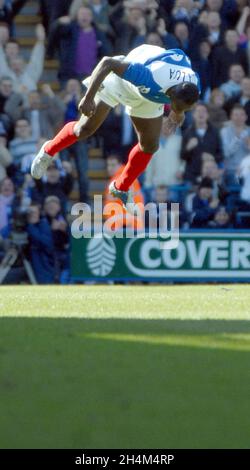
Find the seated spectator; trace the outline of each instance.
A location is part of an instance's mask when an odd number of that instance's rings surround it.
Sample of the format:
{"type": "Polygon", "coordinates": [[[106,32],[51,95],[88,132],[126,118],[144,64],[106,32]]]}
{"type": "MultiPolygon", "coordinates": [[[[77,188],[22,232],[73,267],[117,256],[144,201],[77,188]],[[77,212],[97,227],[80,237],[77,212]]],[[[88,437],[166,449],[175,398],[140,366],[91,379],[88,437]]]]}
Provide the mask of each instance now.
{"type": "Polygon", "coordinates": [[[225,186],[223,176],[224,178],[224,169],[220,168],[213,158],[209,160],[207,160],[203,161],[200,179],[201,182],[204,178],[209,178],[212,180],[213,186],[213,196],[214,198],[218,198],[222,203],[226,203],[228,194],[228,191],[225,186]]]}
{"type": "Polygon", "coordinates": [[[182,145],[181,158],[186,162],[186,166],[184,175],[184,179],[190,182],[195,183],[201,172],[202,161],[206,158],[206,154],[212,155],[216,162],[219,163],[223,161],[223,154],[220,136],[218,130],[210,123],[207,109],[205,105],[201,103],[198,103],[193,112],[193,117],[194,121],[192,125],[184,131],[182,145]]]}
{"type": "Polygon", "coordinates": [[[11,218],[14,200],[15,198],[15,190],[13,182],[10,178],[4,178],[0,185],[0,235],[2,238],[6,238],[9,236],[11,229],[11,218]]]}
{"type": "Polygon", "coordinates": [[[14,171],[14,176],[16,184],[20,185],[23,181],[20,173],[21,171],[22,160],[29,155],[35,156],[37,152],[37,148],[38,140],[32,136],[32,132],[30,124],[27,119],[17,119],[15,127],[15,135],[14,139],[10,141],[9,148],[10,152],[13,159],[14,171]]]}
{"type": "MultiPolygon", "coordinates": [[[[108,205],[106,208],[106,213],[104,213],[104,218],[109,219],[111,215],[116,216],[114,221],[109,226],[110,230],[118,230],[124,227],[130,228],[133,230],[139,230],[144,228],[144,221],[143,214],[139,210],[136,216],[131,215],[123,206],[121,200],[116,199],[110,195],[108,188],[110,183],[118,177],[122,171],[124,167],[121,163],[120,156],[112,154],[107,157],[107,172],[110,179],[109,183],[106,188],[105,193],[104,205],[108,205]],[[117,206],[121,208],[118,215],[116,210],[117,206]]],[[[135,204],[139,204],[140,208],[140,204],[144,204],[144,200],[139,181],[135,180],[131,187],[131,190],[135,204]]]]}
{"type": "Polygon", "coordinates": [[[192,211],[191,218],[191,228],[206,228],[209,226],[209,222],[213,219],[217,209],[219,205],[219,199],[213,197],[213,181],[209,178],[204,178],[201,182],[198,188],[197,193],[193,198],[192,202],[191,211],[192,211]]]}
{"type": "Polygon", "coordinates": [[[41,179],[35,181],[35,186],[31,189],[30,196],[33,202],[39,203],[42,207],[45,200],[48,196],[57,196],[61,203],[62,209],[65,214],[67,206],[67,198],[73,187],[72,168],[71,164],[68,162],[63,162],[61,172],[54,161],[47,170],[46,178],[41,179]]]}
{"type": "Polygon", "coordinates": [[[209,115],[209,119],[213,124],[216,128],[220,129],[228,119],[227,113],[226,112],[224,108],[225,102],[225,96],[222,90],[221,90],[217,88],[213,89],[211,93],[209,102],[207,106],[208,111],[209,115]]]}
{"type": "Polygon", "coordinates": [[[235,64],[236,65],[231,65],[229,71],[229,80],[221,85],[220,89],[222,90],[227,100],[239,95],[241,91],[241,84],[242,80],[244,77],[244,72],[243,68],[239,65],[235,64]]]}
{"type": "Polygon", "coordinates": [[[56,49],[58,49],[60,65],[58,76],[63,84],[70,78],[78,78],[82,80],[86,76],[90,75],[100,58],[105,55],[110,55],[111,51],[110,45],[104,33],[93,25],[93,15],[91,9],[86,7],[82,7],[78,10],[75,21],[68,17],[64,17],[60,18],[52,25],[49,37],[49,43],[48,47],[49,55],[53,56],[56,49]]]}
{"type": "Polygon", "coordinates": [[[227,185],[239,185],[238,176],[240,165],[244,157],[249,153],[250,147],[250,127],[246,126],[247,116],[245,110],[241,105],[237,104],[233,108],[230,115],[230,120],[228,124],[222,127],[221,134],[222,140],[225,159],[225,176],[227,185]]]}
{"type": "Polygon", "coordinates": [[[24,60],[21,56],[11,58],[9,64],[8,62],[3,48],[0,43],[0,61],[1,65],[0,72],[0,77],[4,76],[8,76],[12,79],[13,83],[14,90],[17,92],[25,93],[36,89],[38,81],[42,75],[44,63],[45,45],[44,47],[45,37],[45,33],[44,29],[42,25],[37,25],[36,29],[36,33],[37,41],[32,51],[30,59],[27,65],[24,60]]]}
{"type": "Polygon", "coordinates": [[[54,196],[50,196],[45,199],[44,206],[44,211],[47,221],[49,222],[52,233],[52,237],[54,250],[54,253],[55,281],[60,283],[65,284],[69,282],[69,228],[67,223],[63,215],[60,201],[58,197],[54,196]]]}
{"type": "Polygon", "coordinates": [[[39,205],[32,204],[29,209],[28,214],[28,219],[27,232],[29,236],[31,263],[36,279],[39,284],[51,284],[55,282],[55,272],[54,249],[54,245],[52,232],[50,224],[47,219],[41,217],[41,211],[39,205]]]}
{"type": "Polygon", "coordinates": [[[181,162],[180,158],[181,144],[182,139],[180,133],[177,133],[168,137],[167,126],[167,118],[166,115],[163,119],[162,129],[160,139],[159,148],[154,155],[146,169],[143,187],[149,189],[154,186],[165,185],[169,186],[180,182],[180,178],[181,162]]]}
{"type": "Polygon", "coordinates": [[[62,125],[63,126],[65,106],[59,97],[55,95],[50,86],[51,85],[44,84],[41,89],[41,93],[37,91],[31,91],[28,95],[28,102],[24,109],[22,117],[29,121],[33,138],[37,140],[44,136],[50,140],[62,125]]]}
{"type": "Polygon", "coordinates": [[[20,118],[23,110],[24,103],[24,99],[21,93],[16,93],[13,89],[13,83],[11,78],[7,76],[3,76],[0,80],[0,113],[4,113],[8,115],[13,121],[15,121],[20,118]]]}
{"type": "Polygon", "coordinates": [[[111,28],[109,20],[109,12],[110,8],[108,2],[105,0],[73,0],[69,11],[69,15],[73,18],[77,15],[77,12],[81,6],[87,6],[91,9],[93,16],[94,23],[95,23],[99,30],[105,33],[109,33],[111,28]]]}
{"type": "Polygon", "coordinates": [[[214,51],[213,58],[213,86],[217,87],[226,82],[229,76],[231,80],[230,71],[233,64],[241,65],[244,73],[247,73],[248,69],[247,56],[245,50],[239,47],[238,43],[239,39],[237,32],[233,30],[227,30],[225,34],[225,44],[214,51]]]}
{"type": "Polygon", "coordinates": [[[250,126],[250,78],[246,77],[242,79],[241,84],[241,90],[239,94],[234,96],[229,100],[227,102],[225,106],[226,111],[230,114],[231,110],[236,103],[238,103],[243,106],[246,112],[247,116],[247,120],[246,124],[250,126]]]}
{"type": "Polygon", "coordinates": [[[210,221],[208,225],[210,228],[223,230],[233,228],[233,224],[231,219],[232,217],[228,210],[223,206],[219,206],[214,215],[213,220],[210,221]]]}
{"type": "Polygon", "coordinates": [[[145,224],[148,229],[154,230],[162,234],[167,233],[170,229],[172,230],[178,228],[183,225],[183,215],[181,210],[180,213],[171,214],[171,203],[169,191],[168,186],[161,184],[156,186],[152,192],[152,202],[154,202],[156,206],[156,210],[145,211],[145,224]]]}
{"type": "Polygon", "coordinates": [[[0,183],[7,176],[6,171],[6,170],[12,162],[12,158],[10,153],[7,147],[7,134],[0,121],[0,183]]]}

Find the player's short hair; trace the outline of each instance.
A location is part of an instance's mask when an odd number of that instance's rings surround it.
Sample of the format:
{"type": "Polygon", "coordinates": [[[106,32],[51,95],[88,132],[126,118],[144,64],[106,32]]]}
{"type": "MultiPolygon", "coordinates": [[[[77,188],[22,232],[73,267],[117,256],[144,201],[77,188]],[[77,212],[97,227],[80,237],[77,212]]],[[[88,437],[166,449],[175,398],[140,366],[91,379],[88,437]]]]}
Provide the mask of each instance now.
{"type": "Polygon", "coordinates": [[[191,106],[199,100],[199,91],[198,87],[194,84],[189,82],[184,82],[184,83],[174,86],[172,92],[172,98],[175,98],[174,99],[182,102],[189,106],[190,105],[191,106]]]}

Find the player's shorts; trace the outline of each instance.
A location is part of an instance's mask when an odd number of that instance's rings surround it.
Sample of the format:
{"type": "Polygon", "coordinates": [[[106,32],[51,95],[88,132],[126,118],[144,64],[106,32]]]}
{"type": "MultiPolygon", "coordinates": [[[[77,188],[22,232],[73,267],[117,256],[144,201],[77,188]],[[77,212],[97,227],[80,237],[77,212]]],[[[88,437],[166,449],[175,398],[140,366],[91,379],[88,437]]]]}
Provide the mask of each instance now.
{"type": "MultiPolygon", "coordinates": [[[[110,73],[105,79],[97,92],[96,96],[109,106],[113,108],[119,104],[125,105],[125,111],[128,115],[141,118],[156,118],[164,114],[164,105],[152,102],[140,95],[139,91],[133,89],[134,87],[124,80],[123,80],[114,73],[110,73]]],[[[90,76],[81,82],[88,88],[90,76]]]]}

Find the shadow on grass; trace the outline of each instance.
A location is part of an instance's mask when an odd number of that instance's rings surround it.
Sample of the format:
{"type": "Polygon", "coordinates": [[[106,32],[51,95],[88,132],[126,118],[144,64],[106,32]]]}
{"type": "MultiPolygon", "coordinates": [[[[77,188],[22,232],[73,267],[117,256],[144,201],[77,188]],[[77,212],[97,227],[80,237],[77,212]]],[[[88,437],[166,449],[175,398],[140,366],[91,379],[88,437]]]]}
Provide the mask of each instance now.
{"type": "Polygon", "coordinates": [[[0,319],[1,336],[0,349],[1,375],[0,382],[1,399],[0,404],[0,447],[117,448],[156,448],[249,447],[250,437],[249,417],[250,361],[250,321],[182,320],[67,319],[35,318],[6,318],[0,319]]]}

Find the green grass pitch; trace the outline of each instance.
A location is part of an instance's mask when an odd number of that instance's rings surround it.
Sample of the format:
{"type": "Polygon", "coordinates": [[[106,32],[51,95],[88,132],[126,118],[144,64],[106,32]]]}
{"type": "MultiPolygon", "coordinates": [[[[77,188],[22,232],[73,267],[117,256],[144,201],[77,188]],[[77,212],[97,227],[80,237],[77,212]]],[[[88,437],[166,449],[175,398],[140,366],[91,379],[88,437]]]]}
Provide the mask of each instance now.
{"type": "Polygon", "coordinates": [[[249,414],[250,380],[250,291],[249,285],[169,286],[56,286],[46,287],[12,286],[0,288],[0,448],[219,448],[249,448],[250,438],[249,414]]]}

